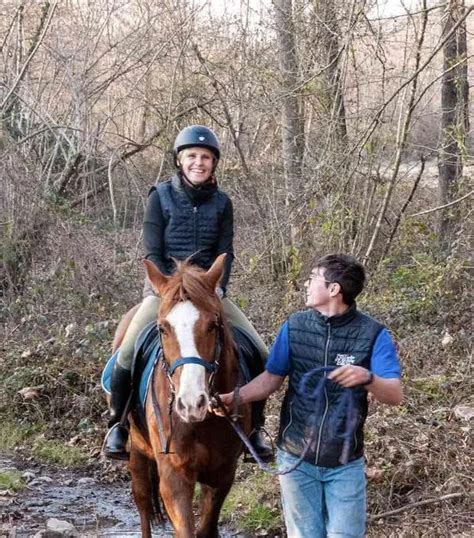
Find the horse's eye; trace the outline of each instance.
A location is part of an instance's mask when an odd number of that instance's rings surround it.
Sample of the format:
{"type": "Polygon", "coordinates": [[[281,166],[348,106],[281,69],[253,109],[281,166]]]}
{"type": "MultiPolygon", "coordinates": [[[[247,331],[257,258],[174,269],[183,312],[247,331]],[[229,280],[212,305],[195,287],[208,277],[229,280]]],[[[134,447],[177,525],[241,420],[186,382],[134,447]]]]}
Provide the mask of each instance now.
{"type": "Polygon", "coordinates": [[[214,321],[210,323],[208,328],[208,332],[210,333],[216,329],[217,327],[217,322],[214,321]]]}
{"type": "Polygon", "coordinates": [[[165,334],[165,330],[164,326],[160,325],[159,324],[158,328],[160,335],[164,336],[163,335],[165,334]]]}

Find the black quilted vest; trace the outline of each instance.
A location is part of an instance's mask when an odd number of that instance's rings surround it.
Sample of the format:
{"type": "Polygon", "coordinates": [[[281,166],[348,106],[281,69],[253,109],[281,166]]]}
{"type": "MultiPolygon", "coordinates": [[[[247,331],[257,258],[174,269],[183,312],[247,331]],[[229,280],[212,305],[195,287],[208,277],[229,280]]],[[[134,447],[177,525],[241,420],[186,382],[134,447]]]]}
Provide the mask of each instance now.
{"type": "Polygon", "coordinates": [[[216,259],[219,241],[219,233],[227,200],[227,195],[218,189],[209,199],[198,204],[194,204],[181,186],[179,177],[175,176],[170,180],[156,185],[160,200],[165,223],[163,259],[168,273],[173,273],[175,266],[172,258],[179,260],[185,259],[192,255],[192,262],[204,269],[208,269],[216,259]]]}
{"type": "MultiPolygon", "coordinates": [[[[308,371],[318,367],[354,364],[370,369],[370,360],[375,339],[383,326],[372,318],[358,311],[354,305],[341,315],[329,318],[312,309],[293,314],[289,319],[289,336],[290,364],[289,385],[282,405],[278,446],[284,450],[296,456],[300,455],[314,431],[313,443],[304,460],[316,465],[326,467],[338,467],[343,444],[342,436],[345,430],[345,410],[339,405],[344,388],[328,379],[319,406],[297,394],[301,378],[308,371]],[[310,431],[309,424],[313,424],[315,429],[310,431]]],[[[363,430],[367,412],[367,391],[362,387],[353,388],[355,405],[357,412],[357,421],[349,453],[349,461],[363,456],[363,430]]],[[[312,377],[311,387],[315,386],[320,376],[325,374],[318,374],[312,377]]]]}

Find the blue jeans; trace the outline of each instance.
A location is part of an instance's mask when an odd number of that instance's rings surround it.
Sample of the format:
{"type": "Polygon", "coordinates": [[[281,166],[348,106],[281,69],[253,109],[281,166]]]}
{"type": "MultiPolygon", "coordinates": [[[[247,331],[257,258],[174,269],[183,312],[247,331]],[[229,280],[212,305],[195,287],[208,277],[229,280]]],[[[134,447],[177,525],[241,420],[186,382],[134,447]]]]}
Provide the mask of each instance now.
{"type": "MultiPolygon", "coordinates": [[[[319,467],[303,461],[295,471],[279,476],[283,508],[288,538],[345,538],[354,537],[361,538],[365,536],[366,505],[366,483],[363,457],[335,468],[319,467]]],[[[279,449],[277,457],[278,465],[280,470],[288,468],[299,459],[285,451],[279,449]]]]}

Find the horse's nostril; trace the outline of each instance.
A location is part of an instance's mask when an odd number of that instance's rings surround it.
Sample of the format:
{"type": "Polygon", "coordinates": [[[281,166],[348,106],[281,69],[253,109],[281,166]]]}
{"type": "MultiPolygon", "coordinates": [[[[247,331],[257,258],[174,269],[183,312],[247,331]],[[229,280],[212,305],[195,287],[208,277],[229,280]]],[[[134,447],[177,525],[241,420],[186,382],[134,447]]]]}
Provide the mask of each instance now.
{"type": "Polygon", "coordinates": [[[207,400],[205,395],[203,393],[198,399],[197,403],[197,407],[198,409],[202,409],[203,407],[207,407],[207,400]]]}
{"type": "Polygon", "coordinates": [[[185,406],[182,401],[181,398],[178,398],[177,400],[177,404],[178,410],[183,411],[185,410],[185,406]]]}

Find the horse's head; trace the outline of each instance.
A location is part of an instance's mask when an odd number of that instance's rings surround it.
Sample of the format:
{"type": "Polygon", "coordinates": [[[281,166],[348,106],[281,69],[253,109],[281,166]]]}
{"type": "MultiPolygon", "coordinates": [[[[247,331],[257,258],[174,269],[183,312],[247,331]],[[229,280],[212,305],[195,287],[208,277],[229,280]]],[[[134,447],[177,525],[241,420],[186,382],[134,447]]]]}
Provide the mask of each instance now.
{"type": "Polygon", "coordinates": [[[158,314],[158,325],[161,335],[162,347],[170,378],[176,392],[175,409],[184,422],[202,421],[206,417],[209,401],[209,380],[216,368],[223,330],[222,306],[215,292],[215,288],[222,274],[225,255],[220,255],[207,272],[185,262],[178,263],[176,273],[171,276],[163,275],[151,261],[145,260],[147,275],[153,287],[161,298],[161,302],[158,314]]]}

